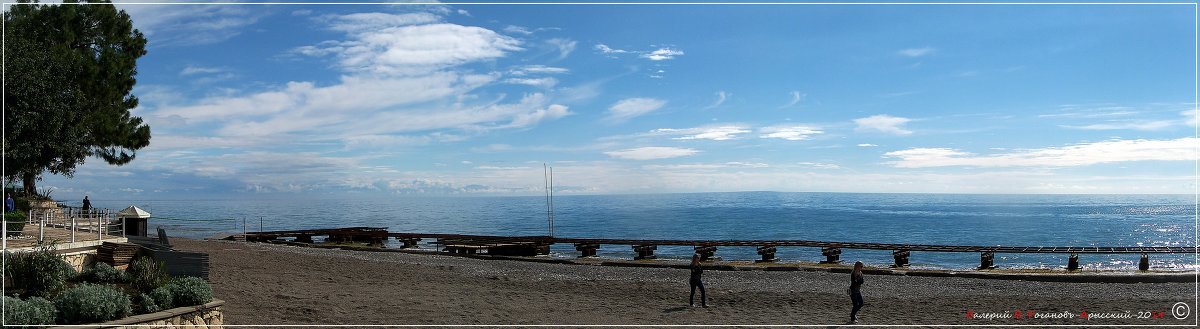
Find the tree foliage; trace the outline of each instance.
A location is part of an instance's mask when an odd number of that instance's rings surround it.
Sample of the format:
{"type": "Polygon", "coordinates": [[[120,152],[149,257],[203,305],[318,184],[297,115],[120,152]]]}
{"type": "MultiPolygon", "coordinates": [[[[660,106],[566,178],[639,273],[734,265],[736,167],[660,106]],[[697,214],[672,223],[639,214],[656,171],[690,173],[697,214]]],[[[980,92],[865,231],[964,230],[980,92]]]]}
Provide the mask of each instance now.
{"type": "Polygon", "coordinates": [[[130,93],[136,82],[136,60],[145,54],[146,40],[141,32],[133,28],[130,17],[107,1],[90,1],[86,5],[46,5],[28,2],[11,6],[4,15],[5,27],[4,59],[6,68],[4,79],[6,112],[4,154],[7,166],[6,180],[22,180],[26,193],[37,191],[35,183],[45,171],[70,177],[78,166],[90,157],[97,157],[110,164],[123,165],[136,158],[136,151],[149,145],[150,129],[141,119],[129,114],[138,104],[138,98],[130,93]]]}

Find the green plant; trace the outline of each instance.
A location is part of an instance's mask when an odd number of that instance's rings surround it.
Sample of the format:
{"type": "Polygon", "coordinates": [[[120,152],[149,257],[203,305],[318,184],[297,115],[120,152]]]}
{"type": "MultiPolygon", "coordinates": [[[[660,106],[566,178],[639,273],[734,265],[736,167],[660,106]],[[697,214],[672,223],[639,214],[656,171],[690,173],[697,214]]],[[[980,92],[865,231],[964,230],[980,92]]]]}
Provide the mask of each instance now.
{"type": "Polygon", "coordinates": [[[24,212],[18,211],[9,211],[4,213],[4,223],[7,227],[8,235],[13,236],[20,235],[26,224],[26,217],[24,212]]]}
{"type": "Polygon", "coordinates": [[[126,271],[126,275],[130,286],[136,289],[140,292],[149,292],[167,283],[169,279],[162,262],[155,262],[151,258],[143,256],[136,259],[131,263],[126,271]]]}
{"type": "Polygon", "coordinates": [[[125,273],[112,267],[112,266],[106,263],[102,263],[98,262],[92,267],[80,273],[76,278],[80,281],[94,283],[120,283],[125,281],[125,273]]]}
{"type": "Polygon", "coordinates": [[[154,313],[162,310],[163,308],[159,306],[157,300],[149,295],[144,293],[139,295],[138,300],[138,309],[135,311],[139,314],[154,313]]]}
{"type": "Polygon", "coordinates": [[[58,311],[58,319],[60,324],[78,324],[99,322],[122,318],[128,316],[131,312],[131,302],[128,296],[115,287],[107,285],[81,284],[60,294],[54,303],[58,311]]]}
{"type": "Polygon", "coordinates": [[[76,275],[74,268],[58,256],[54,248],[50,246],[43,246],[32,251],[11,253],[6,251],[5,276],[12,278],[13,284],[12,288],[24,290],[24,295],[47,297],[62,289],[68,279],[76,275]]]}
{"type": "Polygon", "coordinates": [[[176,307],[202,305],[211,301],[213,297],[212,289],[206,281],[197,277],[182,277],[171,280],[166,287],[169,287],[172,297],[171,307],[176,307]]]}
{"type": "Polygon", "coordinates": [[[6,222],[19,222],[23,223],[27,221],[26,215],[23,211],[15,210],[13,211],[9,211],[5,212],[4,218],[6,222]]]}
{"type": "Polygon", "coordinates": [[[52,187],[45,187],[37,190],[41,191],[36,195],[39,197],[45,200],[52,200],[52,195],[55,189],[52,187]]]}
{"type": "Polygon", "coordinates": [[[39,297],[32,297],[26,300],[21,300],[17,298],[4,296],[4,322],[6,326],[19,325],[29,325],[33,326],[42,325],[50,325],[54,324],[56,314],[56,310],[54,304],[47,300],[39,297]]]}
{"type": "Polygon", "coordinates": [[[161,309],[168,309],[173,307],[174,303],[174,297],[171,286],[167,285],[167,286],[160,287],[155,289],[149,293],[149,297],[152,298],[156,305],[161,309]]]}

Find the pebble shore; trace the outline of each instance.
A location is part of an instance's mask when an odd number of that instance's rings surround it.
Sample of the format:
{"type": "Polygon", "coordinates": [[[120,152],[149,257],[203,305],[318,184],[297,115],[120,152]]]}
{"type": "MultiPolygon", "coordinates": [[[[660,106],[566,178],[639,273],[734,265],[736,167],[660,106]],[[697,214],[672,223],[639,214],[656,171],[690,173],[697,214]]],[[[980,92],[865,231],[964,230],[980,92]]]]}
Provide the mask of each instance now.
{"type": "MultiPolygon", "coordinates": [[[[849,279],[847,274],[797,271],[705,271],[710,308],[688,308],[688,271],[681,269],[575,265],[465,258],[443,255],[354,251],[239,242],[175,239],[182,250],[209,252],[211,259],[211,278],[217,297],[226,300],[227,324],[608,324],[639,325],[668,324],[789,324],[834,325],[847,323],[850,302],[845,293],[849,279]]],[[[888,275],[868,275],[863,293],[867,303],[860,316],[859,324],[908,324],[936,326],[951,324],[1001,325],[1019,324],[1030,325],[1063,324],[1093,325],[1118,324],[1174,325],[1194,323],[1195,283],[1079,283],[888,275]],[[1193,312],[1180,321],[1170,313],[1176,302],[1187,302],[1193,312]],[[1132,318],[1081,318],[1083,313],[1132,314],[1132,318]],[[1074,314],[1073,318],[1024,318],[1032,313],[1074,314]],[[1008,314],[1008,318],[983,319],[978,314],[1008,314]],[[1023,317],[1010,316],[1018,311],[1023,317]]]]}

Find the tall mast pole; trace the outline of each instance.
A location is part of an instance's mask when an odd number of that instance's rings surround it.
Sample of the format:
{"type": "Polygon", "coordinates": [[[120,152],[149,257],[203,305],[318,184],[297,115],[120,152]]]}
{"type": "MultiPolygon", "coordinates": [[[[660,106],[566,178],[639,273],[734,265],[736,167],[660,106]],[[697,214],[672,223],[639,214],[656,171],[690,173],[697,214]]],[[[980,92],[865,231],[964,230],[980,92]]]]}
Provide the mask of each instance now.
{"type": "Polygon", "coordinates": [[[552,222],[551,213],[552,215],[551,205],[549,175],[549,168],[546,163],[543,163],[544,175],[544,191],[546,198],[547,215],[548,227],[548,235],[553,236],[552,222]]]}

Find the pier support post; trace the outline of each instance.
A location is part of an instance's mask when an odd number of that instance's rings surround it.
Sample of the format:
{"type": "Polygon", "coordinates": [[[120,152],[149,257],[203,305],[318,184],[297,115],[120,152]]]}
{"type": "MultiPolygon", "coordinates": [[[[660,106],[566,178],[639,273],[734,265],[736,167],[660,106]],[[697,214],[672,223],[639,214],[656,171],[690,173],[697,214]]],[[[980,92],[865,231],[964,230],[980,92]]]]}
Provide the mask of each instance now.
{"type": "Polygon", "coordinates": [[[822,255],[826,257],[826,260],[820,263],[827,264],[835,264],[840,262],[840,256],[841,252],[840,248],[834,247],[822,247],[822,255]]]}
{"type": "Polygon", "coordinates": [[[761,246],[757,248],[757,252],[761,257],[761,259],[755,261],[756,263],[763,262],[772,262],[776,261],[775,255],[777,250],[778,249],[774,246],[767,245],[769,246],[761,246]]]}
{"type": "Polygon", "coordinates": [[[1139,268],[1140,271],[1148,271],[1150,266],[1149,265],[1148,255],[1146,253],[1142,253],[1140,257],[1138,269],[1139,268]]]}
{"type": "Polygon", "coordinates": [[[985,269],[991,269],[995,268],[994,261],[994,252],[988,251],[984,251],[986,252],[981,252],[980,261],[980,265],[978,269],[984,270],[985,269]]]}
{"type": "Polygon", "coordinates": [[[402,243],[400,249],[414,248],[417,247],[418,243],[421,239],[422,238],[403,238],[397,237],[397,240],[402,243]]]}
{"type": "Polygon", "coordinates": [[[383,248],[385,247],[385,243],[386,237],[371,237],[367,239],[369,239],[368,246],[371,247],[379,248],[383,248]]]}
{"type": "Polygon", "coordinates": [[[909,265],[909,261],[910,251],[908,250],[894,250],[893,253],[894,263],[894,267],[906,267],[909,265]]]}
{"type": "Polygon", "coordinates": [[[312,236],[310,235],[297,235],[295,239],[295,242],[308,243],[313,243],[312,236]]]}
{"type": "Polygon", "coordinates": [[[1067,268],[1068,271],[1076,271],[1080,269],[1078,255],[1073,253],[1069,256],[1067,268]]]}
{"type": "Polygon", "coordinates": [[[633,245],[632,248],[637,252],[637,256],[635,256],[634,260],[653,259],[657,257],[653,254],[656,249],[656,245],[633,245]]]}
{"type": "Polygon", "coordinates": [[[694,246],[695,253],[700,255],[700,260],[706,262],[711,260],[717,249],[717,246],[694,246]]]}
{"type": "Polygon", "coordinates": [[[575,243],[575,250],[582,252],[580,258],[589,257],[597,257],[597,251],[600,246],[599,244],[583,243],[575,243]]]}

